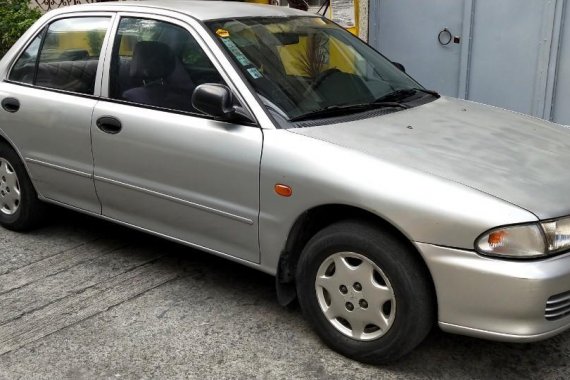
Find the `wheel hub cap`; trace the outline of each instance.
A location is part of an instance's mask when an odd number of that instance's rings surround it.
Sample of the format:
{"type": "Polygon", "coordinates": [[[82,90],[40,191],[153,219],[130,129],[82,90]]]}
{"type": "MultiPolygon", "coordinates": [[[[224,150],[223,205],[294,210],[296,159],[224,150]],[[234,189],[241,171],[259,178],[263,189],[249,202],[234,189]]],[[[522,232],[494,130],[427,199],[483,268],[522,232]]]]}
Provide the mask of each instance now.
{"type": "Polygon", "coordinates": [[[392,325],[394,320],[396,309],[395,295],[392,287],[386,276],[377,265],[363,255],[351,252],[340,252],[329,256],[319,267],[315,284],[315,289],[320,307],[328,321],[339,331],[345,335],[360,341],[367,341],[376,339],[384,335],[392,325]]]}
{"type": "Polygon", "coordinates": [[[21,198],[20,187],[16,173],[13,168],[7,160],[0,157],[0,212],[7,215],[12,215],[18,210],[21,198]]]}

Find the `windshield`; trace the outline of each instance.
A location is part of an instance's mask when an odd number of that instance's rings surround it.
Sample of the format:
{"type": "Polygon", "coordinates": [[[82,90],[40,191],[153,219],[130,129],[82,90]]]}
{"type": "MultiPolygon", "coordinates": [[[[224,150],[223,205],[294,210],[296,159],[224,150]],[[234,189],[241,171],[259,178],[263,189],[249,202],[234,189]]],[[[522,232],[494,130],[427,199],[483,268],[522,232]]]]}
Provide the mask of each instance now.
{"type": "Polygon", "coordinates": [[[412,79],[398,69],[389,61],[359,39],[326,19],[318,17],[257,17],[210,21],[207,25],[219,40],[267,106],[287,119],[300,119],[305,115],[318,114],[326,109],[370,104],[396,91],[421,87],[412,79]]]}

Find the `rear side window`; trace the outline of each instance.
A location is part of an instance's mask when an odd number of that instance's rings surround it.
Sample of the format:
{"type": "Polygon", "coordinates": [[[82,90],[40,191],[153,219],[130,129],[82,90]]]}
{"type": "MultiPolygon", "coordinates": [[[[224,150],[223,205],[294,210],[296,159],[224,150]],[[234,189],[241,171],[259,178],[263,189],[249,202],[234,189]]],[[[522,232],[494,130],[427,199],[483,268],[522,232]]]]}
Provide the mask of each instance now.
{"type": "Polygon", "coordinates": [[[110,17],[84,17],[58,20],[51,24],[42,36],[35,39],[17,61],[8,79],[42,87],[62,90],[84,94],[93,94],[96,74],[104,38],[110,23],[110,17]]]}
{"type": "Polygon", "coordinates": [[[10,74],[9,79],[15,81],[29,84],[33,84],[36,64],[43,34],[42,33],[36,37],[16,62],[10,74]]]}

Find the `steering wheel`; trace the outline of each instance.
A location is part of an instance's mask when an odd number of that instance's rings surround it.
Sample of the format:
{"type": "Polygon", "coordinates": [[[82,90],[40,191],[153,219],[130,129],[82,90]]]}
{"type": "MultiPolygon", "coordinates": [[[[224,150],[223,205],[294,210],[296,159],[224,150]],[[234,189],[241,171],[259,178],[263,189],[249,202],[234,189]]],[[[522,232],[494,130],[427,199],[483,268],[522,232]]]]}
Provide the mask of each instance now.
{"type": "Polygon", "coordinates": [[[325,79],[338,72],[342,72],[339,69],[335,68],[331,68],[324,71],[318,75],[315,79],[313,83],[310,87],[310,90],[313,90],[319,87],[325,79]]]}
{"type": "Polygon", "coordinates": [[[307,89],[303,94],[303,100],[305,99],[322,84],[322,82],[328,78],[332,75],[336,73],[341,72],[339,69],[335,68],[331,68],[322,72],[317,76],[312,84],[307,89]]]}

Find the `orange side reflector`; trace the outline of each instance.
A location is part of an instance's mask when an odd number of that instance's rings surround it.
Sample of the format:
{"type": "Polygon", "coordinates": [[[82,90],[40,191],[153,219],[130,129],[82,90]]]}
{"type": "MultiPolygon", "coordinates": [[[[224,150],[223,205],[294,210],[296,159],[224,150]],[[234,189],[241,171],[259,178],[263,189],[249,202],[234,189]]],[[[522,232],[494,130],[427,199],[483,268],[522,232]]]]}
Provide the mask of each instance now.
{"type": "Polygon", "coordinates": [[[276,184],[274,187],[274,191],[279,195],[285,197],[290,197],[292,194],[293,193],[292,188],[286,185],[282,184],[276,184]]]}

